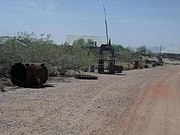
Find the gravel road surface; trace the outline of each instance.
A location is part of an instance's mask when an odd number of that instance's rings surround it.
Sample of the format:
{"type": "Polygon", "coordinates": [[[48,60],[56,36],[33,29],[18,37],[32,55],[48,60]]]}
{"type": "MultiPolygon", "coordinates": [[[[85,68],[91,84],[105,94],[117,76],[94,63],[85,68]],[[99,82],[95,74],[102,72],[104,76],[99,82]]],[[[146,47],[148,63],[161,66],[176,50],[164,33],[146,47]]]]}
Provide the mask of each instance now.
{"type": "Polygon", "coordinates": [[[73,78],[57,78],[46,82],[50,86],[43,88],[31,88],[7,87],[5,92],[0,92],[0,135],[180,135],[180,65],[167,65],[169,66],[157,67],[148,69],[125,71],[120,74],[110,75],[93,73],[92,75],[98,76],[98,80],[80,80],[73,78]]]}

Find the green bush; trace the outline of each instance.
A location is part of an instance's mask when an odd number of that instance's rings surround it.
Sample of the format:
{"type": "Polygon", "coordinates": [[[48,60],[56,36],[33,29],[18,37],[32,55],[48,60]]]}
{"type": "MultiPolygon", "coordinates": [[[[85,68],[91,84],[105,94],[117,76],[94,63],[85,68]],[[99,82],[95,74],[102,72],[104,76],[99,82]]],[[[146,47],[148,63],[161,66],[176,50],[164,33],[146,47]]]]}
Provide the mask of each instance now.
{"type": "Polygon", "coordinates": [[[94,55],[97,53],[92,51],[87,47],[84,46],[88,44],[83,40],[81,39],[79,40],[74,42],[74,45],[63,44],[61,45],[54,44],[52,40],[50,39],[50,35],[41,35],[40,38],[36,38],[38,37],[33,33],[28,34],[27,32],[19,32],[17,36],[8,40],[4,43],[0,45],[0,74],[2,74],[7,73],[9,68],[14,64],[18,62],[25,63],[44,63],[48,68],[49,74],[50,76],[52,67],[57,67],[59,73],[63,75],[68,71],[66,70],[75,70],[84,69],[86,70],[89,66],[91,64],[97,65],[97,59],[99,58],[94,55]]]}
{"type": "MultiPolygon", "coordinates": [[[[16,63],[18,62],[25,63],[44,63],[48,69],[49,73],[49,75],[53,75],[54,69],[57,69],[57,73],[58,72],[63,75],[69,70],[79,70],[88,71],[89,65],[93,65],[97,68],[98,64],[99,52],[99,48],[92,45],[92,41],[88,39],[87,43],[84,39],[80,39],[76,41],[74,41],[73,45],[68,45],[67,43],[60,45],[55,44],[52,40],[51,41],[50,35],[41,34],[39,37],[35,35],[35,33],[20,32],[13,38],[9,39],[5,42],[4,43],[0,42],[0,75],[3,74],[7,73],[11,66],[16,63]]],[[[129,64],[133,61],[138,59],[140,55],[132,50],[132,49],[128,47],[124,48],[123,46],[119,45],[113,45],[114,51],[115,49],[116,63],[118,65],[122,65],[120,64],[125,63],[129,64]]],[[[126,69],[130,69],[128,65],[126,69]]],[[[140,51],[144,49],[143,47],[140,51]]]]}

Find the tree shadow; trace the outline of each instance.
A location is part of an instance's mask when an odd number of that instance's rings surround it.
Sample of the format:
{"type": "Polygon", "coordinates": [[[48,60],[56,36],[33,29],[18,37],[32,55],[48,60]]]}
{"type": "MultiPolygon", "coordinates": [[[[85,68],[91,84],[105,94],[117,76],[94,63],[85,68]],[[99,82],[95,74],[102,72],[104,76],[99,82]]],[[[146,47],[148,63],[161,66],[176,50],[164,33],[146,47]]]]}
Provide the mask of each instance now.
{"type": "Polygon", "coordinates": [[[116,74],[111,74],[113,75],[126,76],[128,74],[122,73],[114,73],[116,74]]]}
{"type": "Polygon", "coordinates": [[[23,87],[26,88],[32,88],[36,89],[41,88],[52,87],[56,87],[50,84],[45,84],[43,85],[32,86],[34,85],[30,86],[23,87]]]}

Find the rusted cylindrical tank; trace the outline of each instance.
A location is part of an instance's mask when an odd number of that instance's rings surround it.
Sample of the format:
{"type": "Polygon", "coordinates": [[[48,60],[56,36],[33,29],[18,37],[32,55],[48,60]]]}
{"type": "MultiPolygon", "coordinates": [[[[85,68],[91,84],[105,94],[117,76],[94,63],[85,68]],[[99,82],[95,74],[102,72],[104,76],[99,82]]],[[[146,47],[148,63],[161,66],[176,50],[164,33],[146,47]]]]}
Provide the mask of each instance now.
{"type": "Polygon", "coordinates": [[[11,67],[10,74],[11,77],[10,78],[12,83],[15,85],[24,87],[39,86],[43,85],[47,80],[48,76],[48,71],[44,64],[27,64],[17,63],[15,64],[11,67]]]}
{"type": "Polygon", "coordinates": [[[138,69],[139,67],[139,62],[137,61],[133,61],[133,69],[138,69]]]}

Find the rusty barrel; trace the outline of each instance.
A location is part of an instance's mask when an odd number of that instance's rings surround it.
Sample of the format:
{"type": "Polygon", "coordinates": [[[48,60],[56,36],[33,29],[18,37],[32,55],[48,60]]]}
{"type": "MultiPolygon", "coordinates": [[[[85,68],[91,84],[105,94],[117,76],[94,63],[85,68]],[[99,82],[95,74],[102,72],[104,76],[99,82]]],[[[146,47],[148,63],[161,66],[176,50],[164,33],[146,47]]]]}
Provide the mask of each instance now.
{"type": "Polygon", "coordinates": [[[10,70],[10,74],[11,78],[10,76],[11,81],[14,85],[26,87],[36,86],[40,86],[44,84],[47,80],[48,76],[48,71],[44,64],[27,64],[17,63],[13,65],[10,70]]]}
{"type": "Polygon", "coordinates": [[[137,61],[133,61],[133,69],[138,69],[139,67],[139,62],[137,61]]]}

